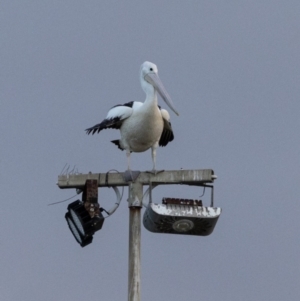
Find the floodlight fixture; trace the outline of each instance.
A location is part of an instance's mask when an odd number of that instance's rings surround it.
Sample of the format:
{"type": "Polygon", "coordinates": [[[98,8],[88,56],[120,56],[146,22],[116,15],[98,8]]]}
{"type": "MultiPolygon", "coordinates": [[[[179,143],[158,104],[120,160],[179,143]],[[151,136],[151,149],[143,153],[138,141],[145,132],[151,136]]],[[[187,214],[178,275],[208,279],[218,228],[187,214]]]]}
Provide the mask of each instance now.
{"type": "Polygon", "coordinates": [[[77,242],[83,247],[92,242],[93,236],[95,232],[101,229],[104,222],[104,217],[100,212],[92,217],[86,209],[85,205],[82,201],[78,200],[68,205],[68,211],[65,216],[70,229],[77,242]]]}
{"type": "Polygon", "coordinates": [[[98,201],[98,184],[97,180],[87,180],[84,188],[82,191],[82,201],[78,200],[68,205],[67,209],[68,211],[65,216],[66,220],[71,231],[77,242],[83,247],[91,243],[95,232],[101,229],[104,222],[104,218],[101,212],[100,207],[98,201]]]}
{"type": "Polygon", "coordinates": [[[113,187],[117,197],[117,201],[114,206],[114,207],[107,211],[99,206],[98,199],[98,184],[97,180],[86,180],[86,183],[84,189],[80,191],[82,194],[82,201],[78,200],[68,205],[67,209],[68,211],[65,215],[66,220],[71,231],[77,242],[83,247],[91,243],[92,242],[94,233],[102,228],[105,218],[102,214],[102,210],[106,212],[109,217],[115,212],[119,205],[122,197],[117,187],[113,187]]]}

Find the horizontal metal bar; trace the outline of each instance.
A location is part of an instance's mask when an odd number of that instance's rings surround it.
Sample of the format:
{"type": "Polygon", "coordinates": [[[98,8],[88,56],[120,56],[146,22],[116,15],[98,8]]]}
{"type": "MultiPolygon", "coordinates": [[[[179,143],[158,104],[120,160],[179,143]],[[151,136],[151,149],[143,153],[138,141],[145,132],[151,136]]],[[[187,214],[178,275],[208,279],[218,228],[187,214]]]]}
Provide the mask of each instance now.
{"type": "MultiPolygon", "coordinates": [[[[158,185],[177,184],[195,185],[199,184],[212,183],[216,178],[212,169],[201,169],[199,170],[184,170],[164,171],[159,173],[155,175],[151,173],[147,172],[141,172],[135,182],[139,182],[143,185],[149,185],[150,182],[154,183],[158,185]]],[[[82,174],[60,175],[58,179],[57,185],[62,189],[77,188],[82,189],[85,185],[86,179],[94,179],[98,180],[98,187],[123,186],[127,186],[130,184],[124,180],[123,172],[121,173],[95,173],[82,174]]]]}

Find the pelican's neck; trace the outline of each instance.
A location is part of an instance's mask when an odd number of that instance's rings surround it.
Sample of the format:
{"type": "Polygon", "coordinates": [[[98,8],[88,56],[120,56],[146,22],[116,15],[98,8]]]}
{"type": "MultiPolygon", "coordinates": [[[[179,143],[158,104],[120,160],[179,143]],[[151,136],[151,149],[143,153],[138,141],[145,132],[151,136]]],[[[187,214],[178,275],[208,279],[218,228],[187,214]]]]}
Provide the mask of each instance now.
{"type": "Polygon", "coordinates": [[[152,105],[157,106],[158,102],[157,97],[157,92],[155,88],[150,84],[144,80],[142,80],[142,87],[146,95],[146,98],[144,104],[147,106],[152,105]]]}
{"type": "Polygon", "coordinates": [[[155,91],[154,87],[152,92],[151,90],[151,93],[146,93],[146,98],[144,104],[147,106],[157,106],[158,102],[156,89],[155,91]]]}

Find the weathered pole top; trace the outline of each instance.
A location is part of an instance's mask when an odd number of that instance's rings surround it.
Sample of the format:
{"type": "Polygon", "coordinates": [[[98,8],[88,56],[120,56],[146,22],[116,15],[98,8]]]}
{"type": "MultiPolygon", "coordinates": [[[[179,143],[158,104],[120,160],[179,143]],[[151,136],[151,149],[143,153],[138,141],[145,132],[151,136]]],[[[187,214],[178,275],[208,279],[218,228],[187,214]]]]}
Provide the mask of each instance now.
{"type": "MultiPolygon", "coordinates": [[[[217,178],[214,174],[214,171],[211,169],[200,169],[198,170],[184,170],[164,171],[160,172],[155,175],[151,173],[147,172],[141,172],[135,181],[140,183],[143,185],[149,185],[150,183],[161,184],[178,184],[195,185],[199,185],[207,183],[211,183],[217,178]]],[[[85,186],[86,180],[90,179],[94,179],[98,181],[98,187],[121,186],[127,186],[130,184],[125,179],[124,172],[116,173],[91,173],[86,174],[75,174],[59,175],[57,184],[61,189],[65,189],[76,188],[81,189],[85,186]]]]}

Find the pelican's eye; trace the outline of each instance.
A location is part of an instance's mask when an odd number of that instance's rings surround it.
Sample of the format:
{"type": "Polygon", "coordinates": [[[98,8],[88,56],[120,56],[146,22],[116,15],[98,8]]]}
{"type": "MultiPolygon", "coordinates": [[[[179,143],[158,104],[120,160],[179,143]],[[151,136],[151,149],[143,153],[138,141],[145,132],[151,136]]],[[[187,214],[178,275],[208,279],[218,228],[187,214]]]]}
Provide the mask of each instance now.
{"type": "Polygon", "coordinates": [[[153,71],[153,68],[148,69],[151,71],[153,71]]]}

